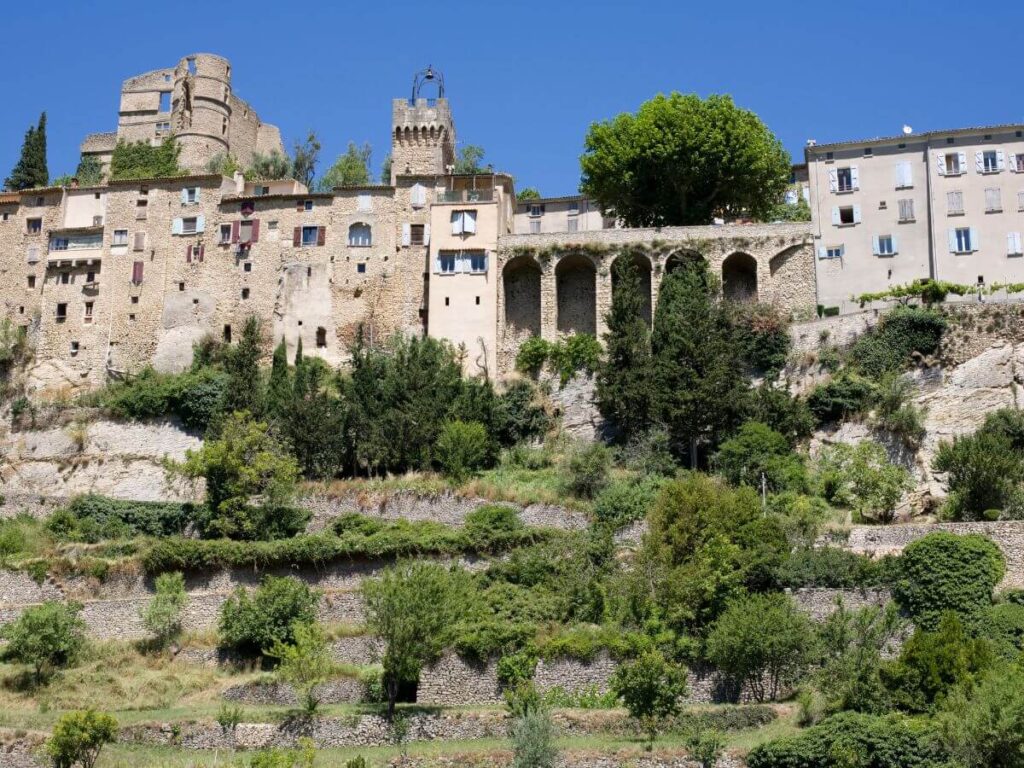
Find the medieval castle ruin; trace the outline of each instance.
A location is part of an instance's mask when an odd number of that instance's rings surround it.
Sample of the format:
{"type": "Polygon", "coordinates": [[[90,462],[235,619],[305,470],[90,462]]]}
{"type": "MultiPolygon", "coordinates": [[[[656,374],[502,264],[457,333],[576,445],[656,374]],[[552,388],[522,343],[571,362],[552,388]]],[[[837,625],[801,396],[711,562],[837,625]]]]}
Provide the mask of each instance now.
{"type": "Polygon", "coordinates": [[[1024,193],[1007,189],[1002,241],[1018,254],[995,254],[998,235],[988,233],[1005,208],[986,210],[985,235],[973,223],[950,225],[949,253],[939,255],[947,194],[959,192],[962,205],[975,151],[985,199],[994,205],[994,182],[1024,170],[1024,141],[1018,128],[948,134],[959,149],[947,153],[946,134],[808,148],[806,187],[814,215],[812,223],[750,224],[652,229],[618,229],[585,199],[570,197],[516,203],[512,177],[501,173],[453,174],[456,129],[445,93],[392,101],[392,183],[312,192],[293,180],[254,182],[205,173],[206,164],[218,153],[231,153],[244,167],[255,152],[283,151],[280,134],[231,91],[231,65],[218,55],[195,54],[168,68],[130,78],[122,86],[117,132],[88,135],[81,148],[107,165],[118,139],[159,142],[172,133],[182,148],[180,162],[189,176],[109,182],[99,187],[47,188],[0,194],[0,264],[4,316],[29,329],[36,348],[34,387],[90,385],[152,365],[160,371],[180,370],[190,363],[193,343],[209,334],[230,341],[250,314],[262,317],[269,339],[298,343],[333,365],[342,363],[359,329],[375,340],[396,332],[426,333],[464,347],[466,371],[499,378],[511,370],[518,345],[532,334],[552,340],[571,332],[599,333],[614,290],[612,263],[623,257],[638,263],[654,306],[661,278],[684,258],[701,257],[721,276],[725,295],[771,302],[798,317],[812,317],[820,303],[843,305],[852,294],[918,279],[964,272],[963,258],[986,257],[978,279],[994,282],[1024,279],[1019,255],[1024,193]],[[945,166],[941,172],[928,169],[933,147],[941,143],[945,166]]]}

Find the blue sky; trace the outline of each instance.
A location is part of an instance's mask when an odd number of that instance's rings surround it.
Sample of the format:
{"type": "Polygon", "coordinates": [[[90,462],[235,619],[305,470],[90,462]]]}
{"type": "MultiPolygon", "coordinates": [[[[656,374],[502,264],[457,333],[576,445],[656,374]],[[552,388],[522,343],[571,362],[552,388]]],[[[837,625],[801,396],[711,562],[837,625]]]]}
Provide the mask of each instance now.
{"type": "Polygon", "coordinates": [[[413,74],[430,63],[444,72],[460,142],[484,145],[488,161],[549,196],[575,192],[579,179],[578,159],[588,124],[633,109],[656,92],[730,93],[739,104],[757,112],[796,158],[808,137],[822,142],[898,133],[905,122],[918,131],[1024,120],[1019,33],[1024,27],[1024,3],[996,0],[977,6],[949,0],[865,2],[685,2],[681,0],[642,2],[346,2],[203,2],[159,3],[52,1],[48,3],[6,3],[4,9],[4,109],[0,114],[0,181],[15,163],[25,130],[44,108],[48,113],[50,175],[73,171],[84,134],[115,129],[120,83],[129,76],[173,64],[189,52],[213,52],[232,60],[234,90],[283,131],[287,147],[312,127],[322,137],[321,171],[352,140],[373,144],[374,173],[389,146],[390,99],[408,95],[413,74]]]}

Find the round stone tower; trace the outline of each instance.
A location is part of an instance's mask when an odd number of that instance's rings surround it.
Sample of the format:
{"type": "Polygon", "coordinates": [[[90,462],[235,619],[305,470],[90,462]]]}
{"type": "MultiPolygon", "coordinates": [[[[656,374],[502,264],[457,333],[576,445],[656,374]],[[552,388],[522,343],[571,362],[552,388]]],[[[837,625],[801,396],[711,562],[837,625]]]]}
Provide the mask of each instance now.
{"type": "Polygon", "coordinates": [[[203,170],[209,159],[219,153],[228,153],[231,115],[231,67],[227,59],[211,54],[193,54],[180,60],[175,69],[172,102],[172,127],[181,150],[179,158],[179,166],[194,172],[203,170]]]}
{"type": "Polygon", "coordinates": [[[412,93],[409,99],[394,99],[393,104],[392,137],[392,185],[399,175],[444,175],[455,161],[455,129],[448,102],[444,95],[443,75],[429,67],[414,77],[412,93]],[[437,95],[433,98],[424,97],[420,92],[428,84],[437,85],[437,95]]]}

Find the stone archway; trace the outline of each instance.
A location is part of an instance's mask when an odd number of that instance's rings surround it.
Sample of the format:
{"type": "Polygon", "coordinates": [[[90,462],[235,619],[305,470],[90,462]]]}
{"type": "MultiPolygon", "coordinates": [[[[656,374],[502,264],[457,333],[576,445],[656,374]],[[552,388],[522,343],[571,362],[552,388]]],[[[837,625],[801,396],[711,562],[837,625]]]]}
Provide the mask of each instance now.
{"type": "Polygon", "coordinates": [[[591,259],[579,254],[564,256],[555,267],[557,307],[557,332],[566,334],[581,333],[596,335],[597,325],[596,294],[596,271],[591,259]]]}
{"type": "Polygon", "coordinates": [[[503,269],[504,317],[504,324],[517,336],[540,336],[542,327],[541,296],[541,270],[534,260],[527,256],[520,256],[508,262],[503,269]]]}
{"type": "Polygon", "coordinates": [[[622,264],[631,262],[637,273],[639,280],[640,290],[644,298],[642,309],[642,315],[647,324],[651,326],[652,318],[652,265],[650,259],[640,254],[618,256],[611,265],[612,290],[613,298],[617,289],[619,268],[622,264]]]}
{"type": "Polygon", "coordinates": [[[703,255],[695,251],[679,251],[671,254],[666,260],[664,270],[665,274],[669,274],[676,270],[696,262],[707,262],[703,255]]]}
{"type": "Polygon", "coordinates": [[[745,302],[750,301],[757,301],[758,288],[757,269],[756,259],[748,254],[741,252],[735,252],[726,257],[722,264],[722,288],[724,297],[729,300],[745,302]]]}

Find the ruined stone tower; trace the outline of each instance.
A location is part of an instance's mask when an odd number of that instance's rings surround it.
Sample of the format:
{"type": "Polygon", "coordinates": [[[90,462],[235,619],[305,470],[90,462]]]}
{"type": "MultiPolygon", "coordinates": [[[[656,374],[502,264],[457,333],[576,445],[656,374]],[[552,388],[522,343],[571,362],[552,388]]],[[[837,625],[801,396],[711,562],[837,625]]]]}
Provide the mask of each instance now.
{"type": "Polygon", "coordinates": [[[429,67],[415,77],[410,98],[393,100],[392,137],[392,185],[399,175],[444,175],[455,160],[455,130],[448,101],[444,96],[443,76],[429,67]],[[434,99],[421,96],[422,86],[433,83],[437,85],[437,95],[434,99]]]}

